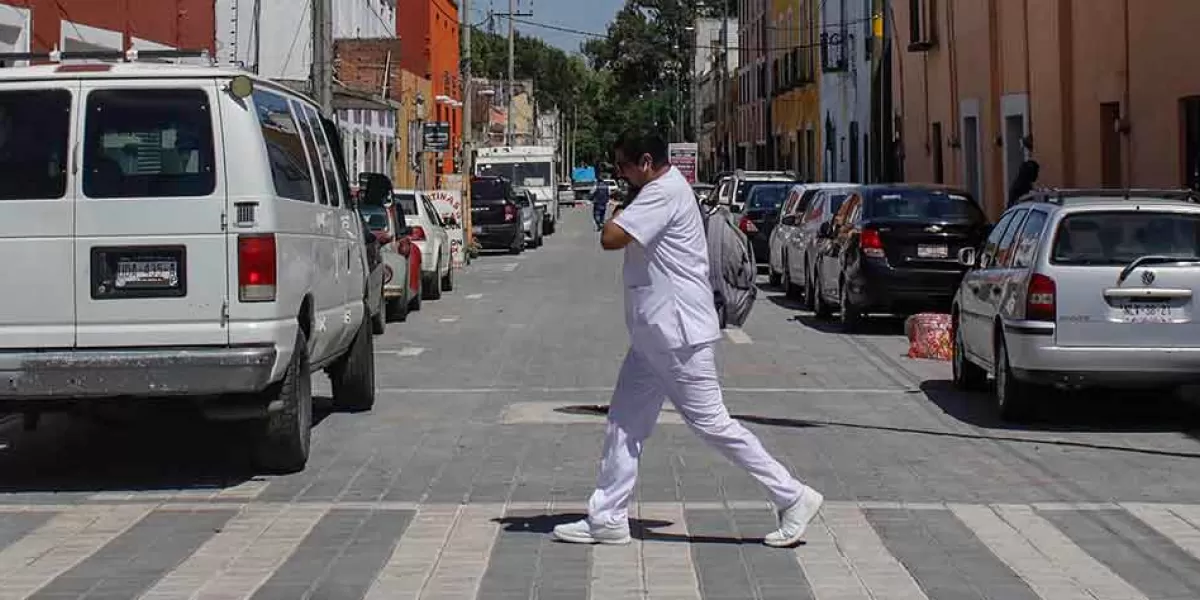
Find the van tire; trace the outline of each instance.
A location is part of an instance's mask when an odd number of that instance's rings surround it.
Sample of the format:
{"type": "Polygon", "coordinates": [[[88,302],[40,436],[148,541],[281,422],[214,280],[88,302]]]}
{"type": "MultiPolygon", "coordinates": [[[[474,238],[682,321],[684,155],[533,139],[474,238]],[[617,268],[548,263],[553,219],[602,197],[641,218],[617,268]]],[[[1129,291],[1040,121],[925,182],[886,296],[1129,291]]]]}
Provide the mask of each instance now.
{"type": "Polygon", "coordinates": [[[409,307],[408,303],[404,297],[388,298],[385,303],[385,308],[386,318],[391,321],[400,322],[406,321],[408,315],[409,307]]]}
{"type": "Polygon", "coordinates": [[[268,414],[254,452],[256,465],[262,470],[278,474],[298,472],[304,469],[310,452],[313,405],[310,368],[307,339],[303,331],[298,331],[291,360],[282,380],[270,386],[263,394],[263,400],[269,403],[278,402],[283,405],[278,411],[268,414]]]}
{"type": "Polygon", "coordinates": [[[445,276],[441,278],[440,282],[442,291],[453,291],[454,287],[453,282],[454,265],[449,264],[445,276]]]}
{"type": "Polygon", "coordinates": [[[333,407],[338,410],[354,412],[364,412],[372,409],[375,401],[375,369],[373,336],[365,320],[346,353],[331,366],[328,372],[332,386],[333,407]]]}
{"type": "Polygon", "coordinates": [[[556,221],[552,220],[546,222],[544,229],[544,235],[553,235],[556,230],[556,221]]]}
{"type": "Polygon", "coordinates": [[[424,277],[418,277],[418,288],[416,292],[409,300],[408,308],[410,312],[420,311],[421,309],[424,291],[424,277]]]}
{"type": "Polygon", "coordinates": [[[372,332],[375,335],[382,335],[386,332],[387,320],[387,312],[386,301],[384,301],[380,307],[378,313],[372,316],[369,315],[372,332]]]}

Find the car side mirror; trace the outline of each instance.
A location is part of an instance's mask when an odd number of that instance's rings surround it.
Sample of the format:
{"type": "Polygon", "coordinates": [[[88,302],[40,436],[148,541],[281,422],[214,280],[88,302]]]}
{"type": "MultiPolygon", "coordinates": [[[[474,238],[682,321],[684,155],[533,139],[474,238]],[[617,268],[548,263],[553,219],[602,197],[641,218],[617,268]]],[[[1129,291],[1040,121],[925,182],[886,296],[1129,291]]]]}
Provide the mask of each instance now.
{"type": "Polygon", "coordinates": [[[833,230],[832,223],[827,221],[822,223],[818,228],[817,237],[820,238],[833,238],[833,230]]]}
{"type": "Polygon", "coordinates": [[[787,215],[781,218],[781,222],[783,225],[790,226],[796,226],[796,215],[787,215]]]}
{"type": "Polygon", "coordinates": [[[978,256],[977,249],[970,247],[960,248],[958,255],[958,260],[961,265],[969,268],[973,268],[977,266],[978,256]]]}

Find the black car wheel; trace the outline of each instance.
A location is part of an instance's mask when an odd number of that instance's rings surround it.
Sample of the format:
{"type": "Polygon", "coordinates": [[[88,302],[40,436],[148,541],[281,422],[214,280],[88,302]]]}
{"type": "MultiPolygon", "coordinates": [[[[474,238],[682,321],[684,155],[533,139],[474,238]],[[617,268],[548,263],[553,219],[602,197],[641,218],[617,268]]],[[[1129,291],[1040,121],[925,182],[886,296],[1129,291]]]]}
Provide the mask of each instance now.
{"type": "Polygon", "coordinates": [[[1018,422],[1028,421],[1032,415],[1035,391],[1035,386],[1028,385],[1020,381],[1015,377],[1008,359],[1006,345],[1002,335],[996,342],[994,363],[995,377],[995,400],[1000,417],[1005,421],[1018,422]]]}
{"type": "MultiPolygon", "coordinates": [[[[768,266],[768,280],[770,285],[777,288],[786,279],[785,274],[776,272],[772,267],[768,266]]],[[[786,264],[784,269],[786,272],[786,264]]]]}
{"type": "Polygon", "coordinates": [[[827,302],[820,284],[821,280],[821,275],[819,269],[814,275],[813,284],[809,293],[813,298],[813,309],[817,318],[822,319],[828,319],[833,315],[834,307],[827,302]]]}
{"type": "Polygon", "coordinates": [[[954,334],[952,352],[952,369],[954,385],[959,389],[966,391],[981,391],[986,387],[987,375],[985,370],[972,362],[967,358],[963,341],[962,324],[956,316],[952,324],[954,334]]]}
{"type": "Polygon", "coordinates": [[[839,288],[839,308],[841,325],[845,331],[850,332],[856,331],[861,326],[863,318],[863,314],[860,308],[855,306],[849,296],[849,282],[843,282],[839,288]]]}
{"type": "Polygon", "coordinates": [[[803,295],[803,309],[811,311],[815,311],[815,288],[811,274],[806,267],[805,272],[803,295]]]}

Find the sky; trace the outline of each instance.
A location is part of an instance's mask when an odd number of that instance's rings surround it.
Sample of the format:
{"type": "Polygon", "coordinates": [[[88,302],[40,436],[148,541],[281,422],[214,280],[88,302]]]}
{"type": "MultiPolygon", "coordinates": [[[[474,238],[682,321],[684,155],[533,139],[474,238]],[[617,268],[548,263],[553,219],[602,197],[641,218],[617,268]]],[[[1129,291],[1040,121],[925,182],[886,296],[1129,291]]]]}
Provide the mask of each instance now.
{"type": "MultiPolygon", "coordinates": [[[[532,12],[533,16],[520,19],[571,29],[603,33],[611,20],[624,4],[626,0],[518,0],[518,13],[532,12]]],[[[517,28],[522,34],[541,38],[550,44],[571,52],[577,51],[580,43],[588,38],[579,35],[555,31],[518,23],[517,28]]],[[[471,0],[471,23],[480,23],[485,20],[488,10],[499,12],[508,12],[508,0],[471,0]]],[[[506,32],[507,23],[497,19],[498,32],[506,32]]]]}

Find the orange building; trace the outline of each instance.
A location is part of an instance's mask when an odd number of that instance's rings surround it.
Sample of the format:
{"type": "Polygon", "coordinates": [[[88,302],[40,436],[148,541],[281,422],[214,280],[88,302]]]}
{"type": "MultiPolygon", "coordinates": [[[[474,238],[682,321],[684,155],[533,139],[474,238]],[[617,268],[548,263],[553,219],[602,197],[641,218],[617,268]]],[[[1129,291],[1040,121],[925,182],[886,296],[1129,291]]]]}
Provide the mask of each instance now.
{"type": "Polygon", "coordinates": [[[1200,22],[1200,3],[1195,0],[892,0],[895,114],[901,125],[903,170],[908,181],[942,181],[963,186],[979,195],[993,217],[1002,209],[1019,164],[1029,157],[1041,163],[1040,184],[1053,187],[1163,187],[1200,186],[1200,55],[1194,51],[1195,25],[1200,22]]]}
{"type": "Polygon", "coordinates": [[[450,123],[450,148],[436,165],[436,175],[456,172],[458,152],[462,142],[462,84],[460,74],[459,8],[456,0],[398,0],[396,29],[404,50],[400,62],[404,70],[423,75],[430,81],[433,97],[425,99],[427,119],[431,121],[441,121],[450,123]]]}
{"type": "Polygon", "coordinates": [[[216,51],[214,0],[161,0],[138,2],[106,2],[91,0],[0,0],[0,52],[47,52],[56,48],[66,51],[76,51],[174,48],[216,51]]]}

